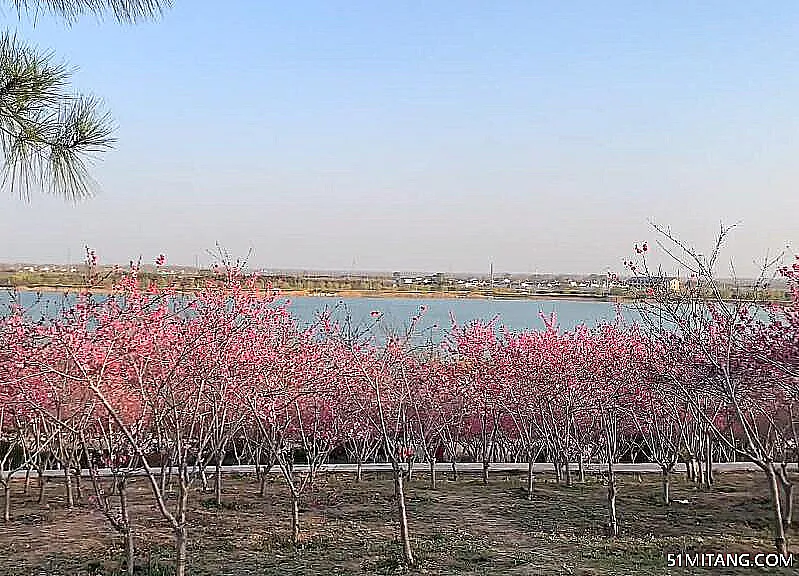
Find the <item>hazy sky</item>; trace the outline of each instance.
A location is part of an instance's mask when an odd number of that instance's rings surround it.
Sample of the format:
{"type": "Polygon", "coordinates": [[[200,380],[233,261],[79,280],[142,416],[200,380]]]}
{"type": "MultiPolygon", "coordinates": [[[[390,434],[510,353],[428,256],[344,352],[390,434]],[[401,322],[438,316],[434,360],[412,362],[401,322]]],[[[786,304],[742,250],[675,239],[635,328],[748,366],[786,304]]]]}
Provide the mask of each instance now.
{"type": "Polygon", "coordinates": [[[791,244],[799,251],[799,4],[792,2],[496,2],[234,1],[179,0],[160,22],[128,27],[89,18],[70,28],[48,17],[33,26],[6,12],[4,23],[76,67],[75,87],[103,98],[116,119],[118,144],[93,170],[103,189],[97,197],[77,205],[39,194],[26,203],[6,192],[0,194],[0,261],[76,261],[86,243],[107,263],[166,253],[171,264],[190,264],[218,241],[238,256],[254,248],[257,267],[454,271],[495,271],[586,272],[620,269],[634,242],[654,238],[647,221],[664,223],[704,247],[721,221],[741,223],[727,251],[742,273],[751,273],[756,261],[791,244]]]}

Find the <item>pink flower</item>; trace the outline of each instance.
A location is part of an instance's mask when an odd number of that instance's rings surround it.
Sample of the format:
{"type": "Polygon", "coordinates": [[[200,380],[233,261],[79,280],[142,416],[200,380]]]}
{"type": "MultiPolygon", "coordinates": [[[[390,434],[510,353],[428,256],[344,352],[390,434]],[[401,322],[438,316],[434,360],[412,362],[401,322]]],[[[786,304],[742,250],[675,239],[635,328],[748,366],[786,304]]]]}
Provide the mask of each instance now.
{"type": "Polygon", "coordinates": [[[374,318],[376,318],[380,316],[380,312],[376,310],[374,310],[370,312],[370,315],[374,318]]]}

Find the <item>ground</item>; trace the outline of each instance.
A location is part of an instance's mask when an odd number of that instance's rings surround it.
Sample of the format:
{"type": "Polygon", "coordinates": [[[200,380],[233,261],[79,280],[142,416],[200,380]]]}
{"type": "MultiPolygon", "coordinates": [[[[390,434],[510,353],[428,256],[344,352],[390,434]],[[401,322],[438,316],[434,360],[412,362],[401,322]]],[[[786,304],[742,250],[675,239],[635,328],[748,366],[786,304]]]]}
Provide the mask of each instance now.
{"type": "MultiPolygon", "coordinates": [[[[768,489],[757,473],[718,474],[713,490],[701,490],[680,477],[673,482],[673,497],[689,503],[673,503],[669,508],[659,503],[660,486],[658,476],[621,475],[618,503],[621,535],[613,540],[605,535],[606,511],[605,489],[600,477],[569,487],[555,483],[552,478],[539,477],[532,501],[525,499],[525,476],[494,475],[486,487],[474,476],[453,482],[443,479],[436,490],[429,489],[425,475],[417,475],[407,488],[410,525],[419,566],[410,573],[436,575],[496,574],[511,575],[556,574],[608,575],[696,573],[667,567],[666,554],[685,552],[771,553],[768,489]]],[[[320,478],[300,509],[303,544],[296,548],[289,542],[290,520],[287,492],[278,476],[267,484],[266,497],[258,497],[256,480],[246,477],[225,477],[223,508],[216,508],[212,494],[194,493],[190,518],[189,575],[226,575],[405,574],[398,548],[392,483],[387,476],[367,475],[361,483],[344,474],[320,478]]],[[[99,514],[86,504],[67,511],[60,483],[48,484],[47,505],[36,504],[35,485],[25,497],[22,482],[14,485],[12,522],[0,526],[0,575],[116,575],[122,563],[122,544],[99,514]]],[[[138,557],[143,575],[171,574],[172,541],[170,531],[159,516],[143,480],[133,486],[138,557]]],[[[703,569],[701,573],[752,574],[752,568],[703,569]]],[[[791,569],[769,573],[795,573],[791,569]]]]}

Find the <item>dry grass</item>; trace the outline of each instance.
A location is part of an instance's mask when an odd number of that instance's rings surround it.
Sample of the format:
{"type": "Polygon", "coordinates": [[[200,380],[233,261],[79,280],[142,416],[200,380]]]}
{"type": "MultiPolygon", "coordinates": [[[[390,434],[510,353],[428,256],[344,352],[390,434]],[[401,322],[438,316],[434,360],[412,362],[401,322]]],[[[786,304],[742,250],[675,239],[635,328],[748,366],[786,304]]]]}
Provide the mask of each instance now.
{"type": "MultiPolygon", "coordinates": [[[[768,490],[758,474],[719,474],[713,491],[702,491],[678,478],[673,483],[674,499],[689,499],[689,504],[660,505],[658,477],[620,477],[619,511],[622,535],[612,540],[605,536],[605,490],[600,479],[568,487],[539,479],[533,501],[525,499],[523,476],[495,475],[487,487],[470,477],[456,482],[442,481],[437,491],[429,489],[423,475],[408,484],[408,511],[419,565],[415,574],[675,574],[681,571],[666,568],[665,554],[684,552],[770,552],[768,490]]],[[[398,548],[392,485],[387,477],[368,477],[358,485],[349,476],[330,476],[320,479],[300,510],[304,542],[298,548],[289,543],[289,510],[286,490],[278,478],[269,484],[266,497],[258,497],[255,479],[230,477],[225,480],[225,506],[217,510],[211,495],[197,492],[191,500],[190,575],[222,575],[405,574],[398,548]]],[[[115,574],[121,564],[121,544],[99,514],[84,506],[66,511],[60,483],[48,484],[48,505],[36,504],[34,496],[23,496],[21,482],[14,492],[13,519],[9,525],[0,525],[0,575],[115,574]]],[[[143,574],[168,574],[172,555],[171,533],[152,503],[146,483],[135,482],[134,509],[138,554],[143,574]]],[[[751,573],[751,567],[738,573],[751,573]]]]}

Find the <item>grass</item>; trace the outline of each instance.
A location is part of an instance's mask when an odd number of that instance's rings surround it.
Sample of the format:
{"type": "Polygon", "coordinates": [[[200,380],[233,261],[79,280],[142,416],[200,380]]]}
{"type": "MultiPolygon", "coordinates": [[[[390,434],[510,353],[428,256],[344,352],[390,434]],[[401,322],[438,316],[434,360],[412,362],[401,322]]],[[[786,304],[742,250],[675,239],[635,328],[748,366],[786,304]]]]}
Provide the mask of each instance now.
{"type": "MultiPolygon", "coordinates": [[[[524,475],[495,475],[488,486],[468,477],[457,482],[441,481],[437,490],[431,490],[422,474],[407,484],[407,505],[417,565],[412,571],[404,567],[398,541],[391,479],[369,474],[360,485],[345,475],[332,475],[319,479],[313,492],[304,497],[301,509],[302,543],[296,547],[290,540],[290,511],[287,491],[278,478],[268,483],[265,497],[257,497],[258,485],[254,478],[226,477],[222,507],[216,506],[212,494],[194,493],[190,512],[189,575],[261,575],[364,574],[491,575],[578,574],[587,575],[691,573],[685,569],[667,568],[665,554],[682,552],[771,553],[768,490],[757,473],[718,474],[716,487],[707,491],[675,477],[672,497],[690,502],[665,506],[659,502],[659,478],[621,475],[618,502],[621,536],[612,539],[605,536],[605,488],[599,478],[569,487],[539,478],[533,500],[526,500],[524,475]]],[[[83,505],[67,511],[60,482],[48,485],[48,504],[36,504],[34,495],[24,496],[21,483],[14,488],[11,524],[0,525],[0,574],[11,576],[119,575],[123,553],[121,543],[100,514],[83,505]]],[[[138,573],[151,576],[171,574],[173,557],[171,532],[158,514],[145,483],[137,479],[132,485],[138,573]]],[[[724,574],[751,573],[752,568],[726,569],[724,574]]]]}

